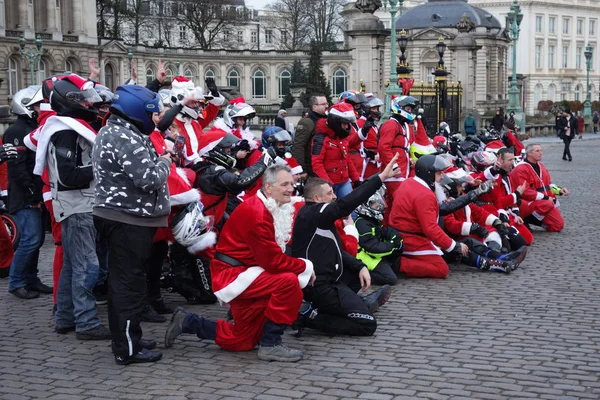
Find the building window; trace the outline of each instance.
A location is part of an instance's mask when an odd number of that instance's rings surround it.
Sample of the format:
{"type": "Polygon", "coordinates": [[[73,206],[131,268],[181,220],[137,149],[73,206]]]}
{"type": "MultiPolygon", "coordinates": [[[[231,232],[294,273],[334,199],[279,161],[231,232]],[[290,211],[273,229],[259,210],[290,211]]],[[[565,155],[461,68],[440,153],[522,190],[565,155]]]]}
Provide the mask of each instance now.
{"type": "Polygon", "coordinates": [[[570,19],[566,18],[564,18],[563,21],[563,34],[569,34],[570,19]]]}
{"type": "Polygon", "coordinates": [[[582,69],[582,60],[583,48],[581,47],[577,47],[576,50],[576,68],[578,69],[582,69]]]}
{"type": "Polygon", "coordinates": [[[114,83],[114,71],[112,66],[113,65],[109,63],[105,65],[104,72],[105,77],[104,82],[106,86],[106,87],[112,91],[114,91],[115,88],[114,83]]]}
{"type": "Polygon", "coordinates": [[[173,81],[172,80],[176,75],[173,68],[171,67],[169,67],[165,69],[165,72],[167,76],[167,81],[169,82],[173,81]]]}
{"type": "Polygon", "coordinates": [[[288,39],[288,31],[286,30],[282,30],[281,33],[281,42],[283,45],[287,45],[288,39]]]}
{"type": "Polygon", "coordinates": [[[265,42],[268,44],[272,44],[273,42],[273,31],[269,29],[265,30],[265,42]]]}
{"type": "Polygon", "coordinates": [[[227,76],[227,85],[230,87],[240,88],[240,75],[238,71],[234,69],[233,69],[231,70],[230,70],[227,76]]]}
{"type": "Polygon", "coordinates": [[[554,69],[555,67],[554,59],[555,55],[555,46],[552,45],[548,47],[548,68],[550,69],[554,69]]]}
{"type": "Polygon", "coordinates": [[[40,60],[36,76],[36,82],[32,83],[33,84],[41,85],[41,84],[47,76],[46,73],[46,65],[44,61],[40,60]]]}
{"type": "Polygon", "coordinates": [[[339,68],[334,71],[332,78],[332,85],[333,93],[336,97],[347,89],[347,76],[346,71],[341,68],[339,68]]]}
{"type": "Polygon", "coordinates": [[[561,91],[564,92],[569,92],[570,90],[570,83],[562,83],[561,86],[561,91]]]}
{"type": "Polygon", "coordinates": [[[189,68],[185,68],[183,76],[192,81],[194,81],[195,77],[193,71],[189,68]]]}
{"type": "Polygon", "coordinates": [[[542,33],[543,25],[543,16],[536,16],[536,33],[542,33]]]}
{"type": "Polygon", "coordinates": [[[596,21],[594,20],[590,20],[589,23],[589,35],[591,36],[595,36],[595,31],[596,21]]]}
{"type": "Polygon", "coordinates": [[[279,78],[279,98],[283,98],[285,96],[289,93],[289,86],[291,82],[291,75],[290,71],[286,70],[283,70],[279,75],[278,80],[279,78]]]}
{"type": "Polygon", "coordinates": [[[224,32],[223,30],[223,39],[225,43],[229,43],[231,39],[231,32],[229,30],[225,30],[224,32]]]}
{"type": "Polygon", "coordinates": [[[252,76],[252,98],[266,98],[266,78],[264,72],[259,69],[254,72],[252,76]]]}
{"type": "Polygon", "coordinates": [[[216,74],[214,70],[215,69],[209,68],[205,70],[205,72],[204,79],[206,80],[208,78],[216,79],[216,74]]]}
{"type": "Polygon", "coordinates": [[[556,88],[554,84],[551,84],[548,89],[548,100],[554,101],[555,100],[555,96],[556,88]]]}
{"type": "Polygon", "coordinates": [[[568,68],[568,59],[569,47],[567,46],[563,46],[562,51],[562,68],[568,68]]]}
{"type": "Polygon", "coordinates": [[[556,17],[549,17],[549,33],[554,34],[556,33],[556,17]]]}
{"type": "Polygon", "coordinates": [[[73,66],[71,62],[69,61],[65,61],[65,72],[74,72],[73,66]]]}
{"type": "Polygon", "coordinates": [[[244,32],[242,31],[237,31],[237,38],[238,44],[240,44],[244,42],[244,32]]]}
{"type": "Polygon", "coordinates": [[[9,88],[9,95],[14,95],[19,89],[19,82],[18,63],[15,59],[11,58],[9,60],[8,80],[9,88]]]}
{"type": "Polygon", "coordinates": [[[537,84],[534,88],[534,103],[535,107],[537,107],[539,102],[542,100],[542,89],[543,89],[541,84],[537,84]]]}
{"type": "Polygon", "coordinates": [[[581,101],[581,97],[582,87],[581,85],[577,85],[575,89],[574,98],[575,101],[581,101]]]}
{"type": "Polygon", "coordinates": [[[186,27],[184,26],[179,26],[179,38],[180,42],[184,42],[187,40],[186,27]]]}
{"type": "Polygon", "coordinates": [[[146,79],[146,85],[147,85],[154,80],[156,75],[155,71],[151,68],[147,68],[145,75],[146,79]]]}
{"type": "Polygon", "coordinates": [[[433,74],[435,71],[435,66],[425,66],[424,73],[424,81],[428,83],[434,83],[435,81],[435,77],[433,74]]]}
{"type": "Polygon", "coordinates": [[[584,21],[583,19],[578,19],[577,22],[577,27],[576,29],[577,35],[583,35],[583,31],[584,21]]]}
{"type": "Polygon", "coordinates": [[[251,34],[251,43],[257,43],[257,31],[252,31],[251,34]]]}
{"type": "Polygon", "coordinates": [[[542,46],[540,45],[536,45],[535,48],[535,67],[538,68],[542,68],[542,46]]]}

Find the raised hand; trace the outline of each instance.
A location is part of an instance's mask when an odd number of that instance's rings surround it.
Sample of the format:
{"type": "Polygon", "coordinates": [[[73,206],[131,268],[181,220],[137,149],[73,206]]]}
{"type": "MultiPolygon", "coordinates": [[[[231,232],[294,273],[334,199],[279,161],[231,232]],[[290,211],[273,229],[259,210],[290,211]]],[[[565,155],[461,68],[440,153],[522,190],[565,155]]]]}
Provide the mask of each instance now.
{"type": "Polygon", "coordinates": [[[89,80],[97,81],[100,73],[100,68],[97,67],[95,58],[90,58],[88,63],[90,72],[89,80]]]}

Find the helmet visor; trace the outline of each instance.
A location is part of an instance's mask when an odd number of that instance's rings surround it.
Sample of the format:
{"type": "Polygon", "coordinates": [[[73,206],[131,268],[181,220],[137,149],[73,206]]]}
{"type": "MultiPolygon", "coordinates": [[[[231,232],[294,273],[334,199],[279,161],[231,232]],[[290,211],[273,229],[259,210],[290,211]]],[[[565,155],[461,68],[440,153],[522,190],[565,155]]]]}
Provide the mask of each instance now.
{"type": "Polygon", "coordinates": [[[437,172],[443,171],[451,165],[445,158],[436,155],[435,160],[433,165],[433,169],[437,172]]]}
{"type": "Polygon", "coordinates": [[[89,107],[96,103],[101,103],[102,99],[93,87],[85,90],[69,92],[66,95],[67,100],[78,104],[85,107],[89,107]]]}

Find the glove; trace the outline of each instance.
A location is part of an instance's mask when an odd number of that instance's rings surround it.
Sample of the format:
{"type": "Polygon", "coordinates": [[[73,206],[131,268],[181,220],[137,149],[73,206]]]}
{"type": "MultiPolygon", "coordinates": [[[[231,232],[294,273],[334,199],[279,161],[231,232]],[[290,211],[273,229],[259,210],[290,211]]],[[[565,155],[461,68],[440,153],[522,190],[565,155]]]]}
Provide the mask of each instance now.
{"type": "Polygon", "coordinates": [[[492,181],[487,181],[485,182],[484,182],[478,187],[474,190],[477,196],[481,195],[481,194],[489,192],[494,186],[494,182],[492,181]]]}
{"type": "Polygon", "coordinates": [[[462,248],[461,244],[462,242],[457,241],[455,246],[449,254],[452,256],[457,258],[458,259],[462,258],[462,248]]]}
{"type": "Polygon", "coordinates": [[[355,189],[359,187],[363,182],[359,180],[352,182],[352,186],[354,190],[355,189]]]}
{"type": "Polygon", "coordinates": [[[206,77],[205,82],[210,92],[213,97],[219,97],[220,95],[216,84],[214,78],[207,78],[206,77]]]}
{"type": "Polygon", "coordinates": [[[498,228],[503,225],[503,222],[498,218],[499,219],[495,219],[492,224],[492,227],[496,229],[500,229],[498,228]]]}
{"type": "Polygon", "coordinates": [[[372,160],[375,160],[377,153],[375,151],[367,149],[364,149],[364,153],[366,157],[372,160]]]}
{"type": "Polygon", "coordinates": [[[562,191],[561,193],[562,188],[554,184],[551,184],[550,187],[551,191],[555,196],[558,195],[562,195],[562,191]]]}
{"type": "Polygon", "coordinates": [[[489,235],[489,231],[484,227],[483,227],[476,223],[473,223],[470,230],[470,234],[473,234],[481,238],[485,238],[489,235]]]}
{"type": "Polygon", "coordinates": [[[509,222],[509,218],[507,214],[503,213],[499,213],[499,218],[502,223],[507,223],[509,222]]]}
{"type": "Polygon", "coordinates": [[[248,140],[244,139],[240,141],[234,146],[234,149],[237,151],[241,150],[248,151],[252,150],[251,149],[248,140]]]}
{"type": "Polygon", "coordinates": [[[1,146],[0,147],[0,162],[2,162],[6,161],[10,159],[16,159],[18,154],[16,148],[13,144],[7,143],[1,146]]]}
{"type": "Polygon", "coordinates": [[[369,116],[366,120],[365,124],[363,126],[362,130],[363,136],[367,136],[369,131],[375,126],[375,121],[373,117],[371,116],[369,116]]]}
{"type": "Polygon", "coordinates": [[[397,251],[402,251],[404,247],[402,238],[400,237],[402,236],[396,235],[398,236],[394,236],[391,241],[395,249],[399,250],[397,251]]]}

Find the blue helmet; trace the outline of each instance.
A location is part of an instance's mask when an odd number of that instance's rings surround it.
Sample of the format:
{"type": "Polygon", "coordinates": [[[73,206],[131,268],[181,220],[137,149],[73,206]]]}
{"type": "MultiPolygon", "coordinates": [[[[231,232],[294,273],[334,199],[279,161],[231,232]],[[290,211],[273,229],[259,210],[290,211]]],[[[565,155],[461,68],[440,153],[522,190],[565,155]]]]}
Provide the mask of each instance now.
{"type": "Polygon", "coordinates": [[[402,96],[394,98],[391,102],[391,112],[405,119],[410,122],[416,120],[416,114],[413,112],[416,107],[418,103],[417,99],[411,96],[402,96]],[[406,109],[407,105],[411,107],[411,112],[406,109]]]}
{"type": "Polygon", "coordinates": [[[158,94],[142,86],[132,85],[117,86],[111,106],[111,111],[114,112],[124,119],[130,121],[143,133],[148,134],[152,133],[155,128],[155,124],[152,120],[152,113],[159,112],[163,109],[162,102],[158,94]]]}
{"type": "Polygon", "coordinates": [[[263,131],[262,138],[262,146],[265,148],[273,148],[278,155],[283,158],[286,152],[290,152],[289,144],[291,144],[292,138],[288,131],[280,127],[274,126],[269,126],[263,131]]]}

